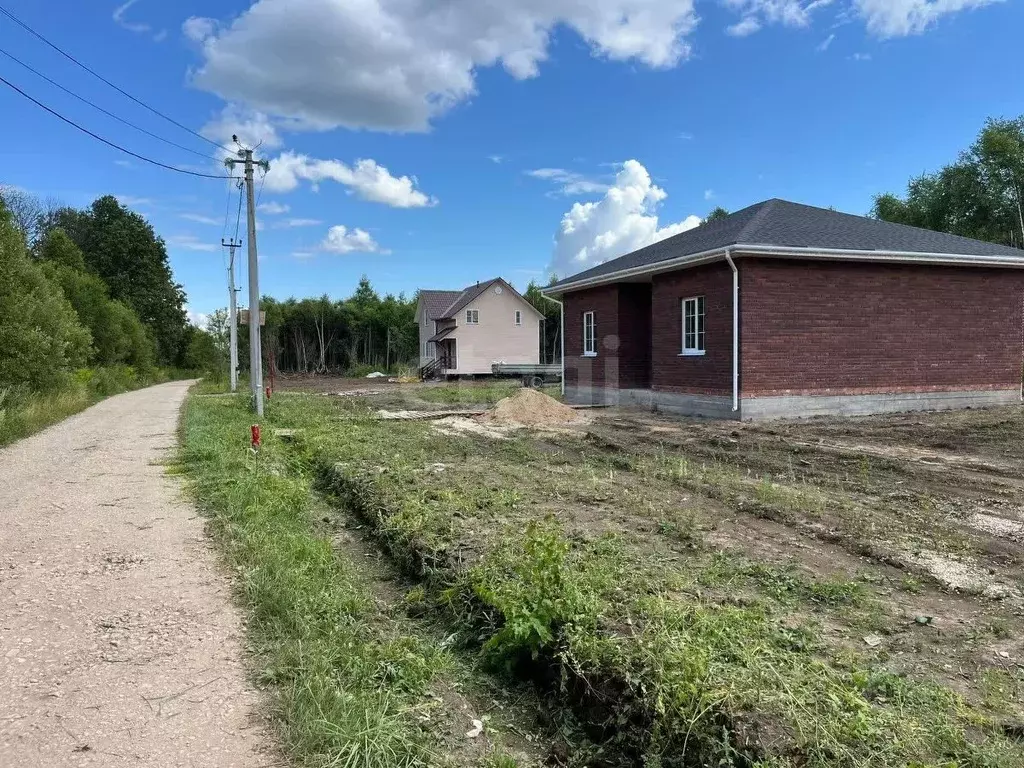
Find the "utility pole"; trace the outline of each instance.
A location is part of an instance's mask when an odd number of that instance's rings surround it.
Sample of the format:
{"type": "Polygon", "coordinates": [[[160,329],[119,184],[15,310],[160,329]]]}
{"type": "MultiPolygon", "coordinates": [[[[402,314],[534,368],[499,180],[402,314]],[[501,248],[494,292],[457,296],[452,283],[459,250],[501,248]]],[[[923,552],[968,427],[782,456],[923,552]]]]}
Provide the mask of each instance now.
{"type": "Polygon", "coordinates": [[[253,149],[242,148],[238,152],[239,161],[228,157],[224,163],[231,168],[238,164],[244,165],[244,181],[246,186],[247,202],[249,301],[250,376],[253,403],[257,416],[263,417],[264,411],[262,372],[261,337],[257,251],[256,238],[254,169],[258,164],[265,172],[269,171],[269,163],[265,160],[253,161],[253,149]]]}
{"type": "Polygon", "coordinates": [[[221,241],[222,246],[229,248],[230,253],[228,270],[229,288],[229,321],[230,343],[230,391],[233,393],[237,391],[238,365],[237,305],[237,289],[235,285],[235,249],[241,246],[241,242],[236,242],[233,237],[229,242],[221,241]]]}

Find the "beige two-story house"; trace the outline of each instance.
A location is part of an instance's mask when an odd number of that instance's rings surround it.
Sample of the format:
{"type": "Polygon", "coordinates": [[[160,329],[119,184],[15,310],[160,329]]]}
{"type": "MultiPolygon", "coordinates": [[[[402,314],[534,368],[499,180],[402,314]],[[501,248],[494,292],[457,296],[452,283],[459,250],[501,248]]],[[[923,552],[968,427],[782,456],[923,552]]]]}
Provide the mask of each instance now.
{"type": "Polygon", "coordinates": [[[505,280],[496,278],[469,287],[460,291],[420,290],[415,319],[419,327],[420,351],[420,368],[431,367],[439,375],[475,375],[490,374],[494,363],[539,365],[540,353],[540,322],[543,316],[505,280]]]}

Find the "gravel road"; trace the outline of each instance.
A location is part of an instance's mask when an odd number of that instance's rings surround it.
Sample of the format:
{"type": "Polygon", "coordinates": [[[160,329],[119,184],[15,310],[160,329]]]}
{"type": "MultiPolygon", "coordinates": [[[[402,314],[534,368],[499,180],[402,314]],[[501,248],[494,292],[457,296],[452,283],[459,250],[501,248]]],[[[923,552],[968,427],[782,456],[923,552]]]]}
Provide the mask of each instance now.
{"type": "Polygon", "coordinates": [[[280,762],[261,723],[259,697],[246,680],[242,659],[242,626],[231,600],[229,581],[204,538],[202,519],[182,495],[181,481],[166,474],[162,464],[176,445],[177,418],[190,382],[173,382],[109,399],[37,435],[0,450],[0,766],[202,766],[206,768],[268,766],[280,762]]]}

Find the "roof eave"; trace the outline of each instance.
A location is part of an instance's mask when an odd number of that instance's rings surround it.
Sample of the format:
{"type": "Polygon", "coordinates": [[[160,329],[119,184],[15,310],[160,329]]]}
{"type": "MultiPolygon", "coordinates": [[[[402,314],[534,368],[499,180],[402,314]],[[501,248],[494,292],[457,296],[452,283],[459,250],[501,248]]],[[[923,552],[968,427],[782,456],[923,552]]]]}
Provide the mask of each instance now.
{"type": "Polygon", "coordinates": [[[1024,269],[1024,250],[1021,256],[934,253],[797,247],[783,247],[760,244],[745,244],[739,243],[642,266],[542,289],[543,295],[559,295],[576,290],[617,282],[630,278],[695,266],[725,257],[726,253],[829,260],[868,261],[1024,269]]]}

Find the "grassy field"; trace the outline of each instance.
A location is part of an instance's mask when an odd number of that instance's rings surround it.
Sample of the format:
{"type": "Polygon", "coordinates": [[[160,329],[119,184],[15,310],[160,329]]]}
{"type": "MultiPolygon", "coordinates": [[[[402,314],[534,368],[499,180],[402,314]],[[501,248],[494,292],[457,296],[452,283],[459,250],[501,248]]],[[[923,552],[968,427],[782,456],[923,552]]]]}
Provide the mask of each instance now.
{"type": "MultiPolygon", "coordinates": [[[[450,638],[429,622],[414,624],[405,616],[404,591],[396,587],[387,564],[367,565],[371,553],[335,519],[313,488],[315,476],[273,427],[329,417],[330,404],[323,399],[295,396],[272,403],[263,450],[257,455],[248,448],[250,415],[244,395],[237,398],[191,398],[183,422],[184,444],[182,467],[202,508],[210,519],[210,529],[237,578],[239,599],[247,606],[254,679],[274,692],[273,715],[286,751],[298,764],[316,766],[395,766],[458,765],[504,767],[516,764],[503,745],[523,741],[514,731],[505,736],[503,711],[505,694],[479,682],[476,668],[453,657],[450,638]],[[486,733],[470,740],[466,735],[485,709],[499,709],[487,719],[486,733]]],[[[533,748],[527,740],[518,751],[528,755],[533,748]]]]}
{"type": "MultiPolygon", "coordinates": [[[[348,723],[364,712],[379,713],[384,690],[400,712],[416,712],[450,671],[468,663],[476,688],[535,692],[534,723],[507,711],[530,740],[489,745],[485,755],[450,751],[451,733],[418,719],[399,720],[403,761],[466,764],[483,758],[504,765],[546,759],[570,765],[724,765],[772,767],[1019,766],[1024,760],[1024,681],[1022,637],[1024,454],[1016,439],[1024,425],[1019,409],[939,415],[764,425],[677,421],[611,410],[578,427],[514,432],[499,440],[476,434],[442,435],[430,423],[382,422],[374,416],[382,397],[275,396],[267,424],[296,431],[287,442],[269,438],[262,474],[244,450],[248,418],[239,400],[192,400],[186,427],[186,461],[230,559],[241,572],[260,664],[272,658],[283,735],[293,754],[325,764],[358,741],[348,723]],[[377,663],[339,664],[337,645],[371,660],[396,636],[416,638],[401,661],[420,673],[399,672],[395,686],[368,673],[377,663]],[[385,566],[396,568],[407,582],[374,601],[321,610],[316,601],[366,593],[358,583],[385,566]],[[360,529],[362,546],[385,556],[369,574],[352,571],[353,556],[320,527],[360,529]],[[273,553],[293,537],[318,543],[322,571],[273,553]],[[326,703],[297,704],[296,688],[328,697],[326,703]],[[251,588],[249,572],[269,569],[262,591],[251,588]],[[316,661],[295,661],[295,633],[316,661]],[[268,482],[278,503],[253,491],[268,482]],[[328,617],[326,627],[308,626],[320,614],[328,617]]],[[[462,404],[464,395],[432,387],[421,401],[462,404]]],[[[371,754],[382,764],[394,764],[392,747],[371,754]]],[[[492,403],[493,392],[471,402],[492,403]]]]}

